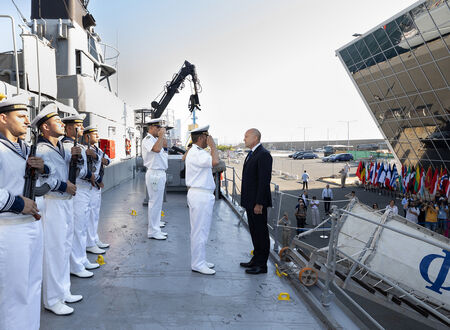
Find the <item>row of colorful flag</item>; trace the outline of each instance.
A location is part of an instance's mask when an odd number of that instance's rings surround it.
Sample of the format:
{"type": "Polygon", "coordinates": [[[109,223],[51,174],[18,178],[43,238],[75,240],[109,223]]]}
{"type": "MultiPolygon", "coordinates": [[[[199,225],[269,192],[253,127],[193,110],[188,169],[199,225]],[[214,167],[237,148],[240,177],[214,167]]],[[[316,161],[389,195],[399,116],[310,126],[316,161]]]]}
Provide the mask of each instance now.
{"type": "Polygon", "coordinates": [[[356,175],[363,184],[368,184],[393,190],[399,188],[404,193],[411,193],[423,195],[427,192],[433,196],[438,192],[442,195],[449,197],[450,189],[449,175],[446,169],[433,169],[430,165],[427,170],[419,165],[415,166],[409,166],[403,165],[399,173],[395,164],[392,166],[383,162],[366,162],[360,161],[357,170],[356,175]]]}

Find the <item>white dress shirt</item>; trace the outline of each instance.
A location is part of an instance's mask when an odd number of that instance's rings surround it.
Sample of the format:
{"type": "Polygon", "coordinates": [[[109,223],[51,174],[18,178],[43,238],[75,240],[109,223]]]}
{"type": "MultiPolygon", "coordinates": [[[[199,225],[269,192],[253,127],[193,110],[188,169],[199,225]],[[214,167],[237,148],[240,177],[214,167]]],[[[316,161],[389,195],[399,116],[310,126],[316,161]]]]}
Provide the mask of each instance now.
{"type": "Polygon", "coordinates": [[[154,146],[158,139],[149,134],[142,140],[142,153],[144,165],[147,169],[154,170],[167,170],[168,166],[168,156],[167,152],[162,149],[159,153],[152,151],[153,146],[154,146]]]}
{"type": "Polygon", "coordinates": [[[262,144],[260,143],[259,143],[252,148],[252,153],[262,144]]]}
{"type": "Polygon", "coordinates": [[[386,206],[386,211],[392,211],[393,214],[398,215],[398,209],[396,205],[395,205],[392,207],[389,205],[386,206]]]}
{"type": "Polygon", "coordinates": [[[324,188],[322,192],[322,199],[326,198],[324,197],[328,197],[332,199],[333,199],[333,193],[331,189],[332,188],[324,188]]]}
{"type": "Polygon", "coordinates": [[[309,175],[307,173],[303,173],[302,175],[302,179],[304,182],[308,182],[309,178],[309,175]]]}
{"type": "Polygon", "coordinates": [[[215,185],[212,172],[212,158],[210,154],[206,151],[195,144],[193,144],[186,157],[185,164],[186,162],[186,186],[193,188],[199,188],[209,190],[215,190],[215,185]]]}

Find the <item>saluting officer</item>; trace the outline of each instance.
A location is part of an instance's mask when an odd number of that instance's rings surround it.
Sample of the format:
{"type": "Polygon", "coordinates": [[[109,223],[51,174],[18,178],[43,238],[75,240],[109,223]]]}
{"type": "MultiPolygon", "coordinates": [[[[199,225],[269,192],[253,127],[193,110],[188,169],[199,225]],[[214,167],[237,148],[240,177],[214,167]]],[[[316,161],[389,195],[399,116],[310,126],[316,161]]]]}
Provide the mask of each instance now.
{"type": "MultiPolygon", "coordinates": [[[[72,303],[82,300],[82,295],[72,295],[70,289],[70,258],[73,236],[73,202],[72,197],[76,192],[76,186],[68,180],[68,169],[71,158],[71,154],[65,151],[59,138],[64,135],[64,125],[59,117],[57,105],[52,102],[42,110],[31,123],[32,127],[40,130],[41,134],[38,140],[36,156],[42,157],[50,170],[49,178],[41,181],[49,183],[51,179],[56,182],[51,192],[44,196],[45,209],[43,213],[44,243],[43,293],[44,307],[57,315],[67,315],[73,313],[73,309],[65,304],[72,303]]],[[[81,155],[81,150],[77,146],[71,149],[72,155],[81,155]]]]}
{"type": "Polygon", "coordinates": [[[34,201],[22,196],[25,181],[24,177],[25,169],[27,164],[41,173],[49,172],[42,159],[37,157],[28,157],[30,148],[21,140],[25,135],[30,124],[27,108],[29,103],[28,96],[20,95],[0,102],[0,245],[0,329],[39,329],[40,323],[40,312],[43,250],[42,233],[42,221],[35,221],[33,215],[37,215],[39,211],[34,201]]]}
{"type": "MultiPolygon", "coordinates": [[[[94,274],[90,270],[100,267],[98,263],[90,263],[86,255],[87,225],[89,221],[91,204],[91,192],[95,183],[94,181],[95,177],[93,173],[93,168],[88,167],[87,156],[95,157],[95,153],[87,150],[86,145],[78,144],[81,150],[81,156],[78,160],[82,169],[76,178],[77,192],[73,199],[74,211],[74,233],[72,246],[72,250],[70,258],[70,273],[81,278],[91,278],[94,274]]],[[[61,119],[65,125],[65,136],[62,140],[63,145],[67,153],[74,145],[75,139],[83,138],[83,121],[86,115],[84,114],[77,114],[61,119]]],[[[104,253],[104,250],[94,252],[104,253]]]]}
{"type": "Polygon", "coordinates": [[[186,184],[189,188],[187,198],[189,209],[191,229],[190,240],[191,238],[191,270],[207,275],[215,275],[214,264],[207,262],[205,256],[206,244],[209,234],[213,210],[215,199],[214,195],[215,185],[212,172],[212,168],[219,164],[219,156],[213,139],[208,133],[209,125],[191,131],[192,146],[186,157],[186,184]],[[205,149],[208,145],[210,149],[210,154],[205,149]]]}
{"type": "Polygon", "coordinates": [[[146,183],[148,194],[148,238],[159,240],[165,240],[167,237],[167,233],[162,232],[160,228],[165,224],[161,224],[161,214],[166,178],[166,171],[168,167],[168,163],[167,142],[165,138],[166,130],[162,125],[164,120],[159,119],[153,119],[148,122],[148,133],[142,142],[142,152],[144,165],[147,169],[146,176],[146,183]]]}
{"type": "Polygon", "coordinates": [[[97,127],[92,126],[85,127],[83,132],[86,142],[88,139],[91,145],[90,148],[97,154],[97,159],[94,164],[95,170],[94,172],[96,187],[91,190],[91,197],[90,216],[87,225],[87,241],[86,245],[89,249],[96,246],[101,249],[108,248],[109,244],[101,242],[98,235],[98,226],[101,203],[101,198],[102,188],[104,187],[103,180],[102,166],[109,166],[111,159],[102,150],[95,145],[99,140],[97,127]],[[89,139],[85,138],[89,135],[89,139]]]}

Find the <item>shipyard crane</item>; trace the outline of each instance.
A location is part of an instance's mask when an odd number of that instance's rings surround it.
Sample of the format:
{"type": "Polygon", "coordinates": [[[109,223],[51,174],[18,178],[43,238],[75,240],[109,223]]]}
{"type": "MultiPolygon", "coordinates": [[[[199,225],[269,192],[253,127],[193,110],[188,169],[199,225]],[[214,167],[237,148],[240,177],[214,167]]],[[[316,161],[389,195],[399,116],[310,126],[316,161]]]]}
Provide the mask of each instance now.
{"type": "Polygon", "coordinates": [[[196,73],[195,66],[187,61],[185,61],[179,72],[173,77],[172,81],[166,84],[164,94],[159,101],[154,101],[151,103],[152,109],[152,118],[159,118],[163,113],[168,105],[175,94],[179,92],[180,87],[188,76],[191,76],[192,81],[194,90],[194,94],[191,95],[189,101],[189,109],[192,113],[195,110],[200,110],[200,105],[199,100],[198,93],[201,88],[196,73]]]}

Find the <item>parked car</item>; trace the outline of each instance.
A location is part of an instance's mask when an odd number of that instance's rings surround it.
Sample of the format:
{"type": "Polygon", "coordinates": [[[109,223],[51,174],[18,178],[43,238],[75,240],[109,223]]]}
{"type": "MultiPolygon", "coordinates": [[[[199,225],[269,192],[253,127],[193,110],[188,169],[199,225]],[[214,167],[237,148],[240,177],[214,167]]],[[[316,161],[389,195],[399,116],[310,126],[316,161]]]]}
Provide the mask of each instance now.
{"type": "Polygon", "coordinates": [[[300,158],[304,155],[303,154],[307,153],[304,151],[298,151],[300,152],[296,152],[293,156],[292,158],[295,159],[302,159],[300,158]]]}
{"type": "Polygon", "coordinates": [[[298,154],[300,152],[304,152],[302,151],[295,151],[295,152],[289,155],[288,157],[290,158],[294,158],[294,156],[298,154]]]}
{"type": "Polygon", "coordinates": [[[324,148],[317,148],[313,150],[315,151],[313,152],[324,152],[324,148]]]}
{"type": "Polygon", "coordinates": [[[308,152],[309,153],[305,153],[298,158],[299,159],[315,159],[319,157],[318,155],[314,153],[308,152]]]}
{"type": "Polygon", "coordinates": [[[326,156],[322,158],[322,161],[324,162],[328,162],[332,161],[330,159],[334,158],[336,155],[337,154],[332,154],[327,156],[326,156]]]}
{"type": "Polygon", "coordinates": [[[339,154],[333,155],[335,156],[328,161],[334,162],[347,161],[354,160],[354,158],[352,154],[346,153],[343,153],[339,154]]]}

